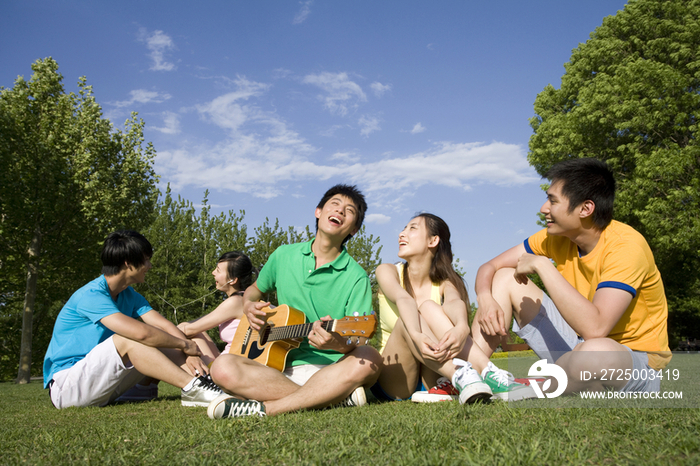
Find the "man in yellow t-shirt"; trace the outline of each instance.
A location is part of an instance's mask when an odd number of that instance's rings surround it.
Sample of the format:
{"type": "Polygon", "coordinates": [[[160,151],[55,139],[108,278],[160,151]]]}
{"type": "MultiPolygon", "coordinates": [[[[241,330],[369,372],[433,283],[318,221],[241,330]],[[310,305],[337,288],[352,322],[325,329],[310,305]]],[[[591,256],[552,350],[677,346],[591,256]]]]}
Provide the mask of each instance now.
{"type": "Polygon", "coordinates": [[[568,393],[609,388],[624,391],[657,391],[661,388],[658,373],[672,358],[668,346],[667,323],[668,310],[662,280],[647,242],[638,232],[628,225],[612,220],[615,185],[614,177],[605,163],[594,158],[569,159],[556,165],[545,175],[552,182],[541,210],[548,227],[481,266],[475,278],[478,308],[472,329],[474,340],[490,355],[506,332],[506,323],[514,316],[513,331],[524,339],[539,356],[557,364],[568,373],[568,393]],[[538,274],[547,290],[547,295],[526,277],[534,273],[538,274]]]}

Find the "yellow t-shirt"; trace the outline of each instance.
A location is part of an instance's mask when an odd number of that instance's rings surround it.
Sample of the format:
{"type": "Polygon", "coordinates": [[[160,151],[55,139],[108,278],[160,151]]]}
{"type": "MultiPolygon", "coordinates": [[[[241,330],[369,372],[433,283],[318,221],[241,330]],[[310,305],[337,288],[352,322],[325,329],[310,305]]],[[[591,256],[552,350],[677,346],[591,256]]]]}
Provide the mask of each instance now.
{"type": "MultiPolygon", "coordinates": [[[[389,301],[380,290],[378,293],[379,311],[379,335],[380,345],[379,352],[382,353],[386,345],[390,335],[394,328],[399,317],[399,312],[395,303],[389,301]]],[[[442,305],[442,298],[439,284],[432,283],[431,300],[442,305]]],[[[397,263],[396,265],[399,276],[400,284],[404,288],[403,277],[403,263],[397,263]]]]}
{"type": "Polygon", "coordinates": [[[641,234],[628,225],[613,220],[610,225],[602,232],[599,240],[593,251],[583,257],[579,255],[578,247],[566,237],[548,235],[546,229],[531,236],[524,243],[527,252],[548,257],[555,261],[558,270],[568,282],[591,302],[597,289],[609,287],[625,290],[633,296],[632,302],[607,336],[633,350],[649,352],[649,366],[658,370],[666,366],[671,358],[668,342],[667,325],[668,309],[661,277],[648,244],[641,234]]]}

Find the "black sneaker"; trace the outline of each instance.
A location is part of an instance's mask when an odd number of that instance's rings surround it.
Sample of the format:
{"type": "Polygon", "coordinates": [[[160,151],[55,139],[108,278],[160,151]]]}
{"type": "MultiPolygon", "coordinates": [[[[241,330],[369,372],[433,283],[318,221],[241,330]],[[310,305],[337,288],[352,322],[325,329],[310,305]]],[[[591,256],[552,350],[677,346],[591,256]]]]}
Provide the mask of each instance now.
{"type": "Polygon", "coordinates": [[[264,405],[258,401],[252,400],[243,400],[227,394],[223,393],[209,404],[207,413],[210,419],[219,419],[232,417],[253,416],[266,416],[264,405]]]}
{"type": "Polygon", "coordinates": [[[342,401],[332,406],[332,408],[349,407],[358,407],[366,405],[367,401],[365,391],[363,386],[360,386],[353,391],[349,396],[342,401]]]}

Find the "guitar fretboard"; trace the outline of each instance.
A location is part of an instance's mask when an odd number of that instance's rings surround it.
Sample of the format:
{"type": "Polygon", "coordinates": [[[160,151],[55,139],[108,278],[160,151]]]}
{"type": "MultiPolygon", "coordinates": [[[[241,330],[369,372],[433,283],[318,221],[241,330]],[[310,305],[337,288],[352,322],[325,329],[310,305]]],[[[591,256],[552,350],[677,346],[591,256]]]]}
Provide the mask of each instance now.
{"type": "MultiPolygon", "coordinates": [[[[311,331],[313,327],[313,323],[304,323],[306,324],[301,324],[279,327],[270,328],[270,332],[265,341],[273,341],[306,337],[311,331]]],[[[333,326],[334,320],[322,322],[321,327],[328,332],[333,326]]]]}

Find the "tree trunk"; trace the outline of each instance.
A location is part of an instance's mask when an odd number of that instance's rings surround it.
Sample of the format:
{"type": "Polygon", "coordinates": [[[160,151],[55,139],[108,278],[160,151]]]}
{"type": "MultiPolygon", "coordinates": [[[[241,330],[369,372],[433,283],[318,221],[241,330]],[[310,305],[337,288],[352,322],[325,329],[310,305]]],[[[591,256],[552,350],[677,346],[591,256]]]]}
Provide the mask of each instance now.
{"type": "Polygon", "coordinates": [[[41,231],[39,225],[35,229],[33,238],[28,249],[27,276],[27,280],[23,310],[22,331],[19,366],[17,383],[22,384],[29,383],[31,374],[32,330],[32,324],[37,287],[37,279],[42,237],[41,231]]]}

